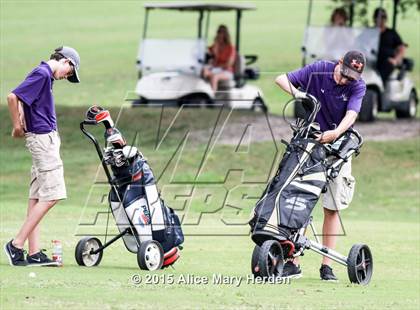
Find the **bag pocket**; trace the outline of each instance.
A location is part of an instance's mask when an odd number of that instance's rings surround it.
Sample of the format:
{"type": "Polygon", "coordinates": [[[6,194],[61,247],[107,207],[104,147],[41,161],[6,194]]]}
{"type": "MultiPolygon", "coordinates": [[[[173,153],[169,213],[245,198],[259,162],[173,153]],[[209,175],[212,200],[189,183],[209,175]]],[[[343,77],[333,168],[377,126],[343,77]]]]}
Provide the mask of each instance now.
{"type": "Polygon", "coordinates": [[[175,212],[171,209],[171,214],[172,222],[171,224],[173,228],[174,238],[174,246],[176,246],[181,245],[184,241],[184,235],[182,230],[181,225],[179,218],[175,212]]]}
{"type": "Polygon", "coordinates": [[[356,182],[354,177],[352,176],[343,176],[342,179],[342,188],[340,197],[340,201],[343,205],[348,206],[351,202],[353,198],[355,189],[355,186],[356,182]]]}

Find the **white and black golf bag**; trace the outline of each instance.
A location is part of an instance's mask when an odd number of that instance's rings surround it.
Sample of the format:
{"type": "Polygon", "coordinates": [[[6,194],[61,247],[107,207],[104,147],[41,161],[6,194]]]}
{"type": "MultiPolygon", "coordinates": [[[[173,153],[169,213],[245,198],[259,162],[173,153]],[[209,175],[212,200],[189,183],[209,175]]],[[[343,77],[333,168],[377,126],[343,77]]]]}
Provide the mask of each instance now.
{"type": "MultiPolygon", "coordinates": [[[[134,226],[141,242],[149,240],[157,240],[161,245],[165,254],[183,243],[184,239],[179,219],[172,209],[166,205],[159,195],[153,174],[145,158],[139,152],[135,157],[130,160],[129,165],[120,167],[111,165],[118,186],[116,191],[112,189],[109,194],[109,200],[112,212],[117,224],[118,229],[122,232],[130,225],[134,226]]],[[[136,239],[128,235],[123,237],[126,245],[129,250],[133,252],[137,251],[136,239]]]]}
{"type": "Polygon", "coordinates": [[[95,105],[88,110],[86,118],[97,123],[103,123],[106,130],[104,135],[106,146],[102,152],[96,142],[97,150],[100,156],[111,187],[109,194],[109,201],[112,213],[119,231],[123,233],[127,230],[131,232],[123,235],[124,244],[129,251],[136,253],[139,248],[139,244],[149,240],[158,241],[162,247],[164,254],[163,266],[170,265],[179,258],[178,247],[183,243],[184,238],[179,219],[174,210],[167,206],[159,194],[153,172],[142,154],[136,147],[127,145],[125,140],[119,130],[115,127],[109,112],[95,105]],[[107,166],[111,168],[112,174],[108,170],[107,166]]]}
{"type": "Polygon", "coordinates": [[[308,100],[302,102],[307,113],[302,119],[298,119],[295,124],[291,124],[294,133],[290,143],[283,141],[287,147],[275,176],[267,186],[262,196],[254,208],[251,219],[249,222],[253,241],[260,246],[267,239],[287,240],[292,233],[304,227],[309,223],[311,214],[321,194],[327,190],[327,184],[330,179],[335,177],[343,164],[353,154],[358,152],[362,142],[360,135],[355,130],[350,130],[346,133],[332,145],[324,145],[317,141],[316,137],[321,134],[318,124],[313,122],[320,107],[319,102],[312,96],[308,94],[308,100]]]}
{"type": "Polygon", "coordinates": [[[265,240],[275,238],[284,240],[288,238],[290,231],[302,228],[308,221],[311,213],[326,185],[327,179],[325,162],[326,156],[326,151],[323,145],[313,139],[302,139],[298,138],[291,141],[288,145],[285,153],[275,176],[268,185],[261,198],[257,203],[254,209],[253,217],[250,222],[252,233],[252,238],[258,245],[265,241],[265,240]]]}

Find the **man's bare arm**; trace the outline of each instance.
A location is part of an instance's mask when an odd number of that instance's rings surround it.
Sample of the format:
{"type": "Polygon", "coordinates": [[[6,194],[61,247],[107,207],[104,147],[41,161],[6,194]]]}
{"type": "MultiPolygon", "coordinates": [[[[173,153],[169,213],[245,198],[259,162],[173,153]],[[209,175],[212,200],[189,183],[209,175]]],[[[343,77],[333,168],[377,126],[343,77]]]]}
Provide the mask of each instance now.
{"type": "Polygon", "coordinates": [[[292,95],[298,91],[289,81],[286,74],[282,74],[282,75],[277,76],[276,80],[275,78],[275,83],[282,89],[286,92],[292,95]]]}
{"type": "Polygon", "coordinates": [[[306,97],[306,93],[300,91],[295,87],[292,84],[289,80],[286,74],[284,74],[277,76],[277,78],[275,79],[275,83],[282,89],[286,92],[293,96],[293,97],[302,99],[306,97]]]}
{"type": "Polygon", "coordinates": [[[21,122],[19,114],[19,103],[18,98],[14,93],[10,93],[7,97],[8,107],[10,115],[12,122],[13,129],[12,132],[12,136],[16,138],[25,136],[24,135],[24,129],[21,122]]]}
{"type": "Polygon", "coordinates": [[[336,129],[323,132],[323,134],[318,137],[318,140],[322,143],[329,143],[334,141],[335,140],[351,127],[355,122],[358,114],[354,111],[350,110],[348,110],[345,116],[336,129]]]}
{"type": "Polygon", "coordinates": [[[338,132],[338,136],[342,135],[342,134],[350,128],[355,122],[357,118],[358,113],[352,110],[348,110],[345,116],[336,129],[338,132]]]}

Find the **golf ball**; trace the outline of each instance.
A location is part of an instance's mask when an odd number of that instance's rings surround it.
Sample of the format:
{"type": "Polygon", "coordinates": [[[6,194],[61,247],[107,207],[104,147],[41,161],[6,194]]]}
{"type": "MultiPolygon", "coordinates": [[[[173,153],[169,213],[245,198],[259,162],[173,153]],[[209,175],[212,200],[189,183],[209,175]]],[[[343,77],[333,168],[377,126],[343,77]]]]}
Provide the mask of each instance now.
{"type": "Polygon", "coordinates": [[[35,278],[36,276],[37,275],[33,272],[30,272],[29,275],[30,278],[35,278]]]}

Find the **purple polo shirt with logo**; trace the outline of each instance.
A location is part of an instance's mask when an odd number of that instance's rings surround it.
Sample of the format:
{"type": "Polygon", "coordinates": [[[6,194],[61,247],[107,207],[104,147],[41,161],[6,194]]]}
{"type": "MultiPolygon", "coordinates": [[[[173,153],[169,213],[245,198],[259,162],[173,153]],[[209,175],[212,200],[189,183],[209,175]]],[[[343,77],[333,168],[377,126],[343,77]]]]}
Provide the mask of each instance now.
{"type": "Polygon", "coordinates": [[[53,73],[49,65],[45,62],[41,62],[25,79],[19,86],[12,91],[23,103],[27,131],[38,134],[45,134],[57,129],[56,117],[53,94],[52,95],[53,80],[53,73]]]}
{"type": "Polygon", "coordinates": [[[340,85],[336,83],[333,77],[334,69],[337,63],[326,61],[317,61],[300,69],[287,74],[288,78],[292,85],[316,97],[321,102],[321,107],[315,119],[320,125],[322,131],[335,129],[340,123],[349,109],[359,113],[364,95],[366,91],[366,84],[362,79],[348,83],[347,85],[340,85]]]}

